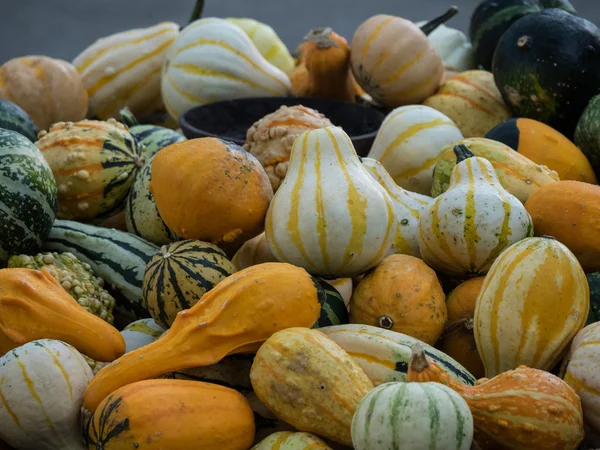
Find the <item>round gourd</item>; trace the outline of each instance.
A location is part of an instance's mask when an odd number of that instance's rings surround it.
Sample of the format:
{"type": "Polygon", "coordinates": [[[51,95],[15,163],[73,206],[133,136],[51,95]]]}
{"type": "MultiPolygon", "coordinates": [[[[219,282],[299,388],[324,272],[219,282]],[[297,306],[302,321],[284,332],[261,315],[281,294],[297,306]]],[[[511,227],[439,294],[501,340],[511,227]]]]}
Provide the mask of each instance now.
{"type": "Polygon", "coordinates": [[[237,269],[241,270],[254,265],[269,262],[276,262],[277,260],[272,254],[268,246],[265,233],[264,232],[245,242],[236,253],[232,259],[232,262],[237,269]]]}
{"type": "MultiPolygon", "coordinates": [[[[470,70],[475,68],[473,48],[465,34],[460,30],[448,27],[442,24],[429,34],[428,38],[432,43],[443,61],[447,72],[452,71],[460,72],[470,70]]],[[[416,22],[417,26],[421,27],[427,24],[427,21],[416,22]]]]}
{"type": "Polygon", "coordinates": [[[332,450],[330,446],[324,441],[312,434],[301,432],[283,431],[274,433],[264,439],[251,449],[254,450],[332,450]]]}
{"type": "Polygon", "coordinates": [[[349,305],[354,286],[352,278],[340,278],[327,281],[336,289],[341,296],[347,308],[349,307],[349,305]]]}
{"type": "Polygon", "coordinates": [[[600,95],[596,95],[590,99],[588,104],[580,117],[575,131],[574,142],[588,159],[597,177],[600,172],[600,121],[598,118],[600,115],[600,95]]]}
{"type": "Polygon", "coordinates": [[[474,430],[472,414],[465,400],[450,388],[439,383],[412,383],[394,382],[384,384],[372,390],[362,399],[352,420],[352,438],[353,448],[357,450],[388,449],[414,449],[467,450],[471,448],[474,430]]]}
{"type": "Polygon", "coordinates": [[[347,307],[343,298],[336,288],[324,280],[316,277],[315,280],[323,290],[325,297],[321,305],[321,313],[319,318],[313,327],[314,328],[319,328],[343,324],[347,324],[349,320],[347,307]]]}
{"type": "Polygon", "coordinates": [[[26,56],[8,60],[0,68],[0,99],[10,100],[25,110],[40,130],[47,130],[52,124],[63,121],[77,121],[85,118],[88,108],[88,94],[84,87],[80,76],[76,69],[66,61],[43,56],[26,56]]]}
{"type": "Polygon", "coordinates": [[[224,252],[215,245],[201,241],[185,240],[162,246],[160,251],[149,262],[145,270],[143,288],[143,298],[147,309],[158,325],[166,329],[170,327],[179,312],[190,308],[198,302],[205,293],[209,291],[221,281],[236,271],[235,267],[227,258],[224,252]]]}
{"type": "Polygon", "coordinates": [[[436,342],[443,330],[447,315],[444,293],[435,273],[421,259],[407,255],[390,255],[360,281],[353,293],[350,303],[350,322],[375,326],[409,335],[432,345],[436,342]]]}
{"type": "Polygon", "coordinates": [[[28,114],[20,107],[11,101],[5,100],[0,100],[0,129],[12,130],[17,132],[24,136],[33,143],[37,140],[37,136],[39,131],[38,127],[28,114]]]}
{"type": "Polygon", "coordinates": [[[120,332],[125,342],[126,348],[125,353],[132,351],[156,341],[165,331],[165,329],[159,326],[153,319],[149,318],[150,319],[140,319],[129,324],[120,332]]]}

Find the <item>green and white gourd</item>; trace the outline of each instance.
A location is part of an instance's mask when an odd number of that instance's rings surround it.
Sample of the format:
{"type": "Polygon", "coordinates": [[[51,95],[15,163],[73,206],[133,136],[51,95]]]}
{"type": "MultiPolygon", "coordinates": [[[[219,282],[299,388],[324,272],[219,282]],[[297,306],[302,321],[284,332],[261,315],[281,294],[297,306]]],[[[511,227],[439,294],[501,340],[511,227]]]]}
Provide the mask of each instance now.
{"type": "MultiPolygon", "coordinates": [[[[444,62],[446,68],[460,72],[476,69],[472,45],[466,35],[461,31],[441,24],[427,36],[444,62]]],[[[416,22],[417,26],[421,27],[427,23],[427,21],[416,22]]]]}
{"type": "Polygon", "coordinates": [[[120,332],[126,344],[126,353],[130,352],[158,340],[166,330],[158,325],[153,319],[149,318],[145,319],[140,319],[129,324],[120,332]]]}
{"type": "Polygon", "coordinates": [[[324,292],[325,296],[324,300],[321,305],[321,313],[319,318],[312,328],[319,328],[336,325],[345,324],[349,323],[349,316],[346,304],[343,298],[336,288],[323,279],[315,278],[314,280],[320,285],[324,292]]]}
{"type": "Polygon", "coordinates": [[[39,130],[36,124],[26,112],[22,108],[8,100],[0,100],[0,129],[5,129],[15,131],[24,136],[33,143],[36,141],[39,130]]]}

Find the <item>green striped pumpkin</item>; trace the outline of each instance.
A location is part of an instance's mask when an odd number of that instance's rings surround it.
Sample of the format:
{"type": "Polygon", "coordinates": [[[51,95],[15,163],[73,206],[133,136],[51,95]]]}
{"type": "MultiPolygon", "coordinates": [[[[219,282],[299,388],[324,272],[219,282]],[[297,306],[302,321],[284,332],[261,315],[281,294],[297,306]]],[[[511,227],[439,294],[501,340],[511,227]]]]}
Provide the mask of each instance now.
{"type": "Polygon", "coordinates": [[[39,150],[24,136],[15,131],[0,129],[0,262],[5,261],[13,254],[32,254],[38,251],[47,237],[54,222],[57,206],[57,187],[50,168],[39,150]]]}
{"type": "Polygon", "coordinates": [[[425,449],[434,450],[469,450],[472,444],[474,431],[473,416],[465,400],[457,393],[445,385],[433,382],[419,383],[394,382],[382,385],[372,390],[361,400],[352,421],[351,431],[354,450],[375,450],[425,449]]]}
{"type": "Polygon", "coordinates": [[[169,328],[179,312],[188,309],[198,302],[202,296],[222,280],[237,271],[222,250],[213,244],[194,240],[183,240],[161,247],[160,252],[153,257],[146,266],[143,283],[143,297],[146,308],[157,324],[165,328],[169,328]]]}
{"type": "Polygon", "coordinates": [[[15,131],[24,136],[33,143],[36,141],[39,130],[36,124],[26,112],[22,108],[8,100],[0,100],[0,128],[15,131]]]}
{"type": "Polygon", "coordinates": [[[349,322],[349,315],[343,298],[334,286],[328,283],[324,280],[319,278],[315,278],[316,282],[322,287],[325,294],[325,298],[321,305],[321,313],[317,322],[312,328],[318,328],[335,325],[346,324],[349,322]]]}

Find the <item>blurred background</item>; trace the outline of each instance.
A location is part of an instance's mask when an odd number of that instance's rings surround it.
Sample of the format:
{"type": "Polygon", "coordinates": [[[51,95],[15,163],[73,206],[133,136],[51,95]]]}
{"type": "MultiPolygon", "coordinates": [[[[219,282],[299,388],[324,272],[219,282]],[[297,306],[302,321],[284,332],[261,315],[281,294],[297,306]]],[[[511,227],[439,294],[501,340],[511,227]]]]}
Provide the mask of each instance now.
{"type": "MultiPolygon", "coordinates": [[[[120,31],[149,26],[164,21],[172,21],[182,25],[186,23],[196,0],[0,0],[2,12],[0,19],[0,64],[13,57],[28,55],[45,55],[70,61],[81,51],[97,39],[120,31]]],[[[470,15],[478,3],[478,0],[455,0],[450,2],[438,0],[255,0],[205,0],[204,17],[249,17],[271,25],[292,52],[310,29],[328,26],[350,41],[354,32],[360,23],[373,15],[382,13],[399,16],[414,21],[427,20],[442,14],[453,4],[459,7],[460,13],[446,25],[467,32],[470,15]]],[[[571,0],[579,15],[600,25],[600,0],[571,0]]]]}

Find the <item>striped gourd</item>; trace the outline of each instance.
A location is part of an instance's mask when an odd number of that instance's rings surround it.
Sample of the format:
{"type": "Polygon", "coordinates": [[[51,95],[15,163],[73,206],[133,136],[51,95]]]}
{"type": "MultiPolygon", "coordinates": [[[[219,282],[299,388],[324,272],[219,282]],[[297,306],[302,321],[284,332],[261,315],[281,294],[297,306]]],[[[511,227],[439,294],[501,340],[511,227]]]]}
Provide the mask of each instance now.
{"type": "Polygon", "coordinates": [[[390,449],[470,450],[473,440],[474,427],[473,417],[465,400],[450,388],[439,383],[414,383],[395,382],[382,385],[369,392],[361,401],[352,421],[352,441],[354,449],[359,450],[390,449]]]}
{"type": "Polygon", "coordinates": [[[319,328],[336,325],[347,324],[349,320],[348,310],[344,301],[337,289],[323,279],[315,278],[315,281],[320,285],[324,292],[325,296],[324,300],[321,305],[321,313],[317,322],[312,328],[319,328]]]}
{"type": "Polygon", "coordinates": [[[166,330],[158,325],[154,320],[150,318],[142,319],[130,323],[120,332],[125,342],[126,348],[126,353],[132,351],[149,344],[159,339],[166,330]]]}
{"type": "Polygon", "coordinates": [[[476,344],[488,378],[521,365],[549,371],[559,360],[575,335],[584,325],[589,311],[589,289],[585,274],[578,261],[568,248],[553,238],[539,238],[528,238],[513,245],[503,252],[493,265],[486,277],[477,300],[474,319],[474,332],[476,344]]]}
{"type": "Polygon", "coordinates": [[[368,157],[380,161],[397,184],[405,189],[425,195],[430,195],[433,178],[433,169],[443,147],[463,139],[463,135],[455,124],[450,118],[430,107],[419,105],[413,105],[396,108],[387,115],[378,132],[368,157]]]}
{"type": "Polygon", "coordinates": [[[159,247],[139,237],[129,233],[117,230],[103,228],[71,221],[56,220],[44,245],[44,249],[53,251],[73,253],[80,260],[90,265],[95,274],[104,279],[107,288],[115,297],[117,301],[115,308],[120,314],[132,320],[147,318],[149,314],[142,304],[142,289],[144,272],[146,265],[155,254],[159,251],[159,247]]]}
{"type": "Polygon", "coordinates": [[[0,129],[3,129],[15,131],[21,134],[34,143],[37,139],[37,135],[39,130],[36,124],[26,112],[20,107],[14,103],[8,100],[0,100],[0,129]]]}
{"type": "Polygon", "coordinates": [[[59,122],[53,125],[48,132],[40,132],[40,138],[36,143],[51,167],[58,186],[58,218],[70,220],[84,220],[110,216],[121,209],[139,167],[143,164],[138,143],[128,131],[126,127],[112,119],[106,122],[87,120],[74,123],[59,122]]]}
{"type": "Polygon", "coordinates": [[[79,419],[84,391],[92,377],[92,372],[82,355],[70,345],[56,340],[42,339],[30,342],[9,352],[0,358],[0,436],[11,446],[20,449],[53,450],[82,450],[86,448],[81,444],[79,419]]]}
{"type": "Polygon", "coordinates": [[[360,161],[349,138],[340,127],[327,127],[306,132],[296,139],[291,153],[288,173],[272,200],[266,216],[266,236],[269,247],[276,258],[304,268],[310,273],[323,276],[348,277],[358,275],[376,265],[379,261],[392,252],[395,225],[392,201],[385,189],[371,177],[360,161]]]}
{"type": "Polygon", "coordinates": [[[395,253],[405,254],[420,257],[420,253],[418,241],[418,229],[419,218],[422,212],[433,202],[433,198],[414,192],[408,191],[397,185],[380,162],[371,158],[363,158],[362,162],[369,172],[389,194],[392,200],[395,224],[395,231],[393,245],[395,253]]]}
{"type": "Polygon", "coordinates": [[[318,437],[312,434],[303,432],[281,431],[272,434],[264,439],[251,449],[254,450],[332,450],[330,446],[324,441],[318,437]]]}
{"type": "Polygon", "coordinates": [[[146,308],[157,324],[165,328],[169,328],[179,312],[190,308],[196,304],[205,293],[209,291],[222,280],[234,273],[236,269],[221,249],[213,244],[195,240],[185,240],[162,246],[160,250],[148,263],[145,270],[143,286],[143,297],[146,308]]]}
{"type": "MultiPolygon", "coordinates": [[[[404,334],[368,325],[349,324],[337,326],[324,327],[319,330],[343,348],[359,365],[375,386],[389,382],[407,380],[407,372],[411,354],[411,346],[415,343],[421,341],[404,334]]],[[[476,380],[466,369],[453,359],[435,348],[426,344],[422,343],[428,357],[446,370],[452,379],[463,383],[473,385],[476,380]]]]}
{"type": "Polygon", "coordinates": [[[433,268],[445,274],[458,276],[487,273],[495,259],[510,245],[533,234],[533,227],[531,218],[520,201],[502,187],[491,163],[484,158],[476,157],[463,145],[457,145],[455,149],[458,163],[453,170],[449,189],[435,200],[426,212],[421,215],[419,223],[419,242],[422,258],[433,268]]]}
{"type": "Polygon", "coordinates": [[[109,118],[117,118],[120,108],[127,106],[137,115],[146,115],[162,108],[160,85],[161,73],[167,50],[179,33],[179,26],[172,22],[163,22],[153,26],[116,33],[98,40],[88,47],[73,60],[73,64],[81,75],[83,83],[89,95],[89,107],[88,116],[105,120],[109,118]]]}
{"type": "Polygon", "coordinates": [[[57,187],[51,169],[38,149],[24,136],[15,131],[0,129],[0,262],[5,261],[13,254],[32,254],[38,251],[47,237],[54,221],[57,207],[57,187]]]}
{"type": "Polygon", "coordinates": [[[352,295],[354,286],[352,278],[336,278],[338,279],[328,280],[328,283],[332,285],[338,292],[341,296],[347,308],[349,307],[350,300],[352,295]]]}
{"type": "Polygon", "coordinates": [[[265,59],[241,28],[226,20],[215,18],[205,18],[193,22],[185,27],[168,50],[162,76],[162,97],[167,110],[173,118],[177,119],[181,114],[197,105],[223,100],[238,98],[262,96],[285,96],[290,92],[291,84],[288,76],[265,59]]]}

